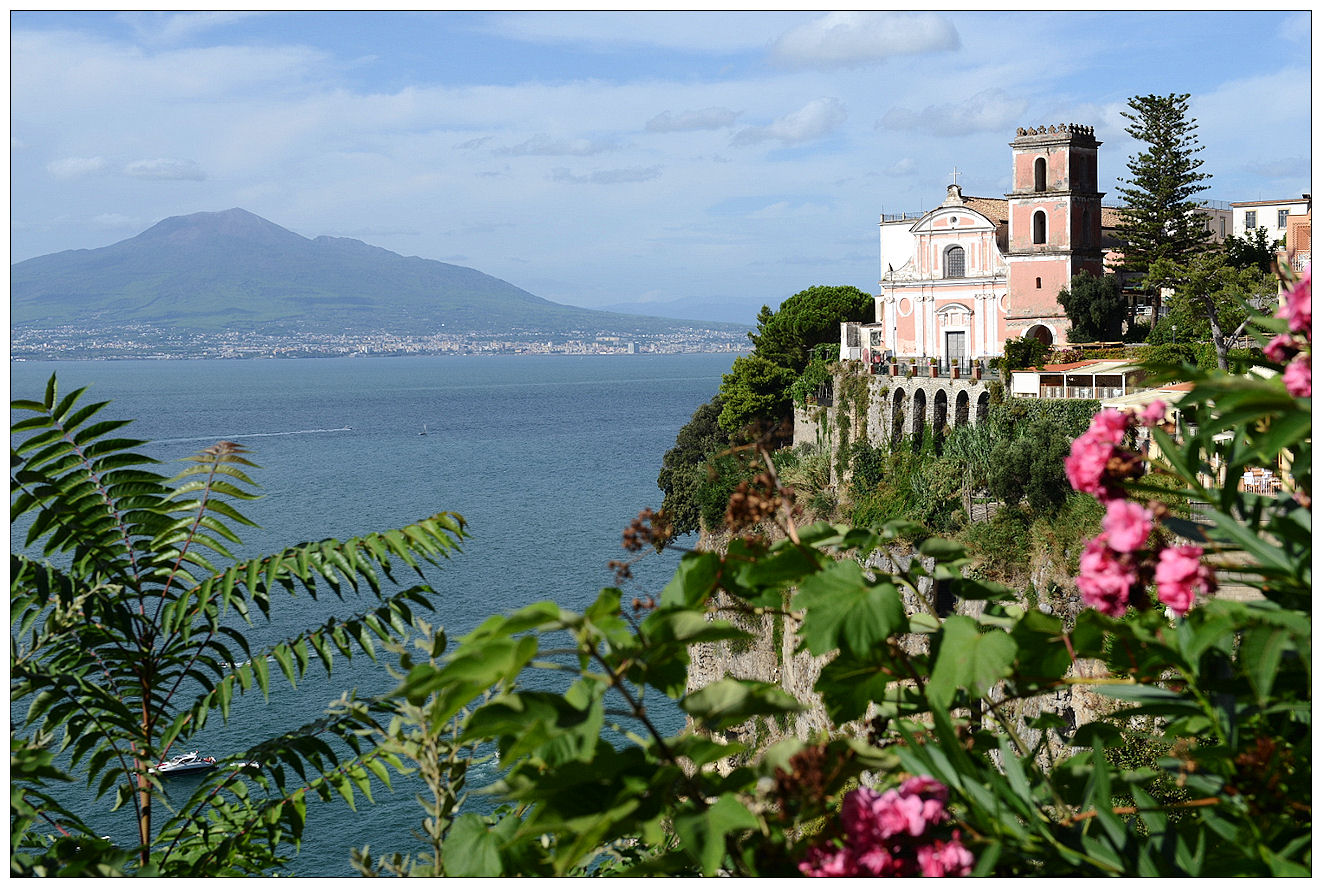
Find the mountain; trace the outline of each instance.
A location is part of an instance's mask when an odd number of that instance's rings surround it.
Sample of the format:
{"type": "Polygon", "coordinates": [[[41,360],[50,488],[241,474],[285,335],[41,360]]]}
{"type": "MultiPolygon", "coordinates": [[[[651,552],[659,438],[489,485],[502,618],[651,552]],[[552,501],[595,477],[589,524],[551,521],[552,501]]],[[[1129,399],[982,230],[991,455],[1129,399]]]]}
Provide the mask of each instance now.
{"type": "Polygon", "coordinates": [[[428,335],[438,332],[536,336],[663,333],[681,326],[675,320],[598,311],[553,303],[475,269],[399,254],[349,238],[327,237],[307,238],[238,208],[167,218],[136,236],[100,249],[63,251],[19,262],[11,266],[11,323],[16,328],[123,326],[141,324],[187,332],[254,331],[277,334],[318,333],[428,335]]]}

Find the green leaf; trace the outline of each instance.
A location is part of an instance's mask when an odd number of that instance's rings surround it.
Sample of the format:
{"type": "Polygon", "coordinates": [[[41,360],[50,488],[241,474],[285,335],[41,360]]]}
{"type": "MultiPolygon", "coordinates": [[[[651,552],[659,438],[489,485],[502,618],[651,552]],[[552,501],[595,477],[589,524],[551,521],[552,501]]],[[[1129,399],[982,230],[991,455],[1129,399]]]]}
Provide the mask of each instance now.
{"type": "Polygon", "coordinates": [[[663,607],[670,606],[696,607],[701,605],[716,588],[716,581],[721,569],[721,560],[716,554],[709,552],[691,552],[684,555],[675,573],[662,591],[660,603],[663,607]]]}
{"type": "Polygon", "coordinates": [[[954,541],[939,537],[928,537],[919,544],[918,551],[920,555],[935,558],[938,562],[955,560],[965,557],[966,551],[962,545],[954,541]]]}
{"type": "Polygon", "coordinates": [[[1267,704],[1284,653],[1294,647],[1291,633],[1282,627],[1267,625],[1257,625],[1244,631],[1241,646],[1241,661],[1259,706],[1267,704]]]}
{"type": "Polygon", "coordinates": [[[801,711],[802,707],[794,697],[775,685],[743,679],[723,678],[685,697],[680,703],[681,708],[703,724],[707,730],[719,731],[746,721],[751,717],[801,711]]]}
{"type": "Polygon", "coordinates": [[[759,821],[733,794],[722,795],[714,804],[704,810],[683,813],[675,817],[675,829],[685,850],[698,861],[704,876],[709,877],[715,876],[720,869],[726,853],[726,836],[733,832],[756,829],[759,821]]]}
{"type": "Polygon", "coordinates": [[[477,814],[461,814],[453,823],[446,837],[442,862],[445,875],[451,877],[469,877],[480,878],[501,876],[503,872],[498,839],[477,814]]]}
{"type": "Polygon", "coordinates": [[[831,564],[820,572],[805,578],[794,598],[792,607],[805,613],[800,631],[801,645],[815,655],[822,655],[839,648],[855,653],[861,653],[881,643],[905,626],[904,606],[897,589],[887,578],[873,584],[867,581],[859,564],[850,558],[831,564]]]}
{"type": "Polygon", "coordinates": [[[953,701],[957,688],[965,688],[974,696],[984,696],[1000,680],[1010,675],[1018,650],[1012,637],[999,629],[983,633],[971,618],[957,614],[946,620],[939,638],[939,649],[926,690],[927,697],[936,708],[947,709],[953,701]]]}

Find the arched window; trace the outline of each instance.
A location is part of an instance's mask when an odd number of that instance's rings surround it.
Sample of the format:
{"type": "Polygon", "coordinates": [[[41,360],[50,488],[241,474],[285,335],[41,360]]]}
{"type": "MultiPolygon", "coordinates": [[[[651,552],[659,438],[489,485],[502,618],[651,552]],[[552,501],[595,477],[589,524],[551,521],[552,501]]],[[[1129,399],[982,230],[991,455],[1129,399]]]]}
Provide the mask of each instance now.
{"type": "Polygon", "coordinates": [[[952,246],[946,250],[944,257],[945,261],[944,278],[961,278],[965,276],[965,252],[963,248],[958,246],[952,246]]]}
{"type": "Polygon", "coordinates": [[[1046,158],[1040,157],[1034,161],[1034,192],[1041,192],[1046,190],[1046,158]]]}
{"type": "Polygon", "coordinates": [[[1042,289],[1042,281],[1041,277],[1036,277],[1036,289],[1042,289]]]}
{"type": "Polygon", "coordinates": [[[1032,243],[1037,244],[1045,244],[1047,241],[1047,225],[1046,212],[1039,210],[1033,214],[1032,233],[1032,243]]]}

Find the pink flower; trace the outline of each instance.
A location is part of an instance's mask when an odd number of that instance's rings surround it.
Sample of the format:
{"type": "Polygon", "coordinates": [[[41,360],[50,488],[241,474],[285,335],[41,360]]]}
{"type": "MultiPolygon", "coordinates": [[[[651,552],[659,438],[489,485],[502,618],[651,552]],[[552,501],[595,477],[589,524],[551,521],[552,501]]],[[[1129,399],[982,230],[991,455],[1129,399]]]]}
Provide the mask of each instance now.
{"type": "Polygon", "coordinates": [[[876,844],[856,854],[856,874],[871,876],[895,876],[904,874],[905,862],[895,857],[884,845],[876,844]]]}
{"type": "Polygon", "coordinates": [[[798,865],[800,872],[810,876],[897,876],[966,874],[971,870],[974,856],[961,845],[957,831],[949,842],[935,838],[929,833],[949,820],[946,804],[949,792],[946,786],[931,777],[917,776],[906,780],[899,788],[880,793],[865,786],[852,791],[843,799],[841,818],[845,833],[843,846],[831,841],[812,847],[798,865]]]}
{"type": "Polygon", "coordinates": [[[1126,500],[1115,499],[1108,502],[1106,514],[1101,523],[1111,549],[1121,552],[1134,552],[1140,549],[1146,542],[1153,526],[1153,515],[1149,510],[1136,503],[1126,500]]]}
{"type": "Polygon", "coordinates": [[[1108,475],[1108,464],[1113,458],[1128,455],[1116,446],[1122,442],[1126,431],[1135,421],[1131,414],[1109,409],[1096,413],[1087,431],[1072,442],[1070,454],[1065,457],[1064,466],[1067,478],[1075,490],[1093,495],[1103,503],[1122,495],[1117,479],[1108,475]]]}
{"type": "MultiPolygon", "coordinates": [[[[923,799],[917,796],[902,794],[895,790],[890,790],[882,796],[883,807],[878,812],[878,822],[881,827],[881,838],[889,838],[896,835],[906,834],[915,837],[922,835],[928,826],[928,820],[925,814],[926,804],[923,799]]],[[[938,810],[944,813],[944,807],[938,804],[938,810]]]]}
{"type": "Polygon", "coordinates": [[[1192,606],[1198,591],[1209,594],[1215,589],[1215,577],[1213,571],[1200,560],[1204,550],[1199,546],[1187,545],[1165,548],[1160,552],[1155,574],[1159,600],[1181,616],[1187,613],[1192,606]]]}
{"type": "Polygon", "coordinates": [[[1264,348],[1264,355],[1270,360],[1277,363],[1286,363],[1299,352],[1298,343],[1292,335],[1287,333],[1282,333],[1273,338],[1264,348]]]}
{"type": "Polygon", "coordinates": [[[849,849],[830,845],[818,845],[809,849],[803,860],[799,862],[798,868],[804,875],[812,877],[842,877],[858,875],[858,863],[849,849]]]}
{"type": "Polygon", "coordinates": [[[929,776],[922,775],[909,778],[900,786],[899,791],[902,795],[920,798],[923,804],[921,817],[930,825],[939,825],[949,818],[945,807],[948,800],[949,790],[943,783],[929,776]]]}
{"type": "Polygon", "coordinates": [[[960,843],[959,832],[955,830],[950,841],[938,840],[927,846],[921,846],[916,850],[921,873],[925,877],[941,877],[949,875],[966,876],[971,873],[974,861],[973,854],[960,843]]]}
{"type": "Polygon", "coordinates": [[[1305,353],[1299,355],[1287,365],[1283,375],[1284,384],[1288,393],[1295,397],[1311,397],[1311,360],[1309,354],[1305,353]]]}
{"type": "Polygon", "coordinates": [[[1094,415],[1088,433],[1093,433],[1099,438],[1113,444],[1119,444],[1123,441],[1124,435],[1133,422],[1130,414],[1113,409],[1105,409],[1094,415]]]}
{"type": "Polygon", "coordinates": [[[1311,342],[1311,266],[1305,270],[1296,283],[1286,291],[1284,304],[1277,311],[1276,316],[1287,319],[1289,329],[1296,333],[1303,333],[1311,342]]]}
{"type": "Polygon", "coordinates": [[[1138,579],[1137,571],[1127,559],[1119,556],[1108,544],[1107,535],[1104,531],[1088,543],[1080,557],[1080,571],[1076,583],[1083,603],[1117,619],[1124,614],[1129,602],[1129,594],[1138,579]]]}
{"type": "Polygon", "coordinates": [[[1089,432],[1074,440],[1071,445],[1071,450],[1064,460],[1064,467],[1067,478],[1074,489],[1078,491],[1091,494],[1101,499],[1108,497],[1109,493],[1104,483],[1107,463],[1116,449],[1113,444],[1098,439],[1089,432]]]}
{"type": "Polygon", "coordinates": [[[1140,417],[1141,424],[1146,427],[1151,427],[1160,424],[1165,420],[1167,409],[1167,405],[1164,400],[1158,399],[1152,402],[1145,408],[1140,417]]]}

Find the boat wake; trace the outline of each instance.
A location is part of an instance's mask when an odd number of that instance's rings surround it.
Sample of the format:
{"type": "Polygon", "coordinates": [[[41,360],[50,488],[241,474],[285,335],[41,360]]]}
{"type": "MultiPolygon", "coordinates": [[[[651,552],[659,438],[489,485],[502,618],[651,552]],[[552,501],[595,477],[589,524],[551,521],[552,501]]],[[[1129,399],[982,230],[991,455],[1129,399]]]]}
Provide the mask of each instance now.
{"type": "Polygon", "coordinates": [[[212,443],[223,440],[235,441],[245,439],[336,433],[353,431],[352,427],[347,426],[339,428],[323,428],[276,432],[179,438],[169,438],[157,439],[151,443],[163,444],[197,443],[201,442],[212,443]]]}

